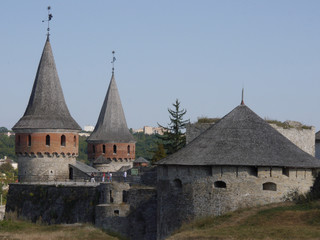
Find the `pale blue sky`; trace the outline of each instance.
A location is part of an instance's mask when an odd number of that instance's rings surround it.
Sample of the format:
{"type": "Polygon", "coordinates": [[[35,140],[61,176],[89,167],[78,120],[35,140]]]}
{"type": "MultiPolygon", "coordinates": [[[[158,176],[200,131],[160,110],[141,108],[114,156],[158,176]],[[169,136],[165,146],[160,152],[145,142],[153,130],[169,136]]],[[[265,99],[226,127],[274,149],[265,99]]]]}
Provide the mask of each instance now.
{"type": "Polygon", "coordinates": [[[129,128],[138,128],[145,125],[156,126],[157,122],[164,124],[169,123],[167,110],[177,97],[188,112],[186,117],[195,122],[198,116],[221,117],[229,112],[241,102],[241,88],[245,86],[245,103],[260,116],[280,120],[297,120],[320,129],[319,93],[320,85],[320,1],[269,0],[241,1],[187,0],[137,1],[108,1],[58,0],[52,1],[37,0],[24,1],[8,0],[0,2],[0,72],[1,94],[0,109],[1,113],[0,126],[12,127],[23,114],[27,105],[46,36],[46,24],[40,21],[47,17],[46,6],[51,5],[53,17],[51,24],[51,42],[58,71],[67,104],[72,115],[80,125],[95,125],[105,96],[111,75],[112,50],[116,51],[116,79],[129,128]]]}

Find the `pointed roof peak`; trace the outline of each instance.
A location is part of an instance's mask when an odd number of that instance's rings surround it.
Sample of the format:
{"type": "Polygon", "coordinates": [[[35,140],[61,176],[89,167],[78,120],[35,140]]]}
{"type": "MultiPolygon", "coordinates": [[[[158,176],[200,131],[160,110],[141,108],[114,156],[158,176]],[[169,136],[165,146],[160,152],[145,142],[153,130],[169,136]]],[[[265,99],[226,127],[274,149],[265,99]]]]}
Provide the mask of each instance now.
{"type": "Polygon", "coordinates": [[[218,122],[210,127],[187,145],[177,152],[156,163],[160,165],[207,165],[214,166],[218,165],[229,166],[256,166],[306,168],[320,168],[320,161],[302,150],[285,137],[245,105],[239,105],[226,115],[218,122]]]}
{"type": "Polygon", "coordinates": [[[101,142],[105,143],[110,142],[121,142],[126,143],[135,141],[128,128],[127,125],[118,90],[113,71],[110,82],[105,99],[103,103],[97,123],[93,132],[87,140],[89,142],[101,142]]]}
{"type": "Polygon", "coordinates": [[[23,117],[17,122],[13,128],[13,130],[24,129],[58,129],[81,130],[80,126],[75,121],[70,114],[65,101],[52,52],[50,41],[48,35],[47,37],[38,68],[28,105],[23,117]]]}
{"type": "Polygon", "coordinates": [[[244,88],[242,88],[242,93],[241,104],[239,105],[245,105],[244,102],[244,88]]]}

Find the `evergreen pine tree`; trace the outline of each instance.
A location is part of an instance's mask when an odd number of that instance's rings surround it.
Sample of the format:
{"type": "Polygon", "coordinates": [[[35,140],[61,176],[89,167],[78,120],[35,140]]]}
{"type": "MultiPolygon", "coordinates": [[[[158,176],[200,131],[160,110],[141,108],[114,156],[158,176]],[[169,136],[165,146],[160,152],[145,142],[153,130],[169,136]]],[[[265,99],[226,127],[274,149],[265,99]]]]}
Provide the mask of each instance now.
{"type": "Polygon", "coordinates": [[[172,109],[168,109],[170,122],[166,128],[158,123],[159,127],[162,127],[164,130],[164,134],[158,136],[161,141],[162,142],[167,155],[177,152],[180,149],[186,145],[186,137],[184,132],[183,131],[185,128],[187,123],[189,123],[189,120],[183,120],[183,118],[187,111],[184,109],[180,109],[180,103],[178,99],[176,99],[175,103],[172,104],[174,108],[172,109]]]}
{"type": "Polygon", "coordinates": [[[159,143],[157,144],[157,148],[153,155],[152,160],[153,163],[162,159],[166,157],[166,154],[163,144],[159,143]]]}

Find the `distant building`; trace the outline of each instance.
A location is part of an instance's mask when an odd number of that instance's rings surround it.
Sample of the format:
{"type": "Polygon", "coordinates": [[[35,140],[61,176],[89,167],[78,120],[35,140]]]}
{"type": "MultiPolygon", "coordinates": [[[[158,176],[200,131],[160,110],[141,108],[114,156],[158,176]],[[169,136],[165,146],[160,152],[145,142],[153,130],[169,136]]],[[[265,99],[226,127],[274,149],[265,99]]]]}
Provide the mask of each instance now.
{"type": "Polygon", "coordinates": [[[93,132],[94,130],[94,126],[87,125],[85,126],[84,126],[83,130],[87,132],[93,132]]]}
{"type": "Polygon", "coordinates": [[[156,134],[163,135],[164,131],[164,129],[160,127],[156,127],[144,126],[143,128],[135,129],[133,129],[133,133],[138,133],[143,132],[145,134],[149,135],[156,134]]]}
{"type": "Polygon", "coordinates": [[[146,167],[150,164],[148,160],[147,160],[142,157],[140,157],[134,161],[133,164],[134,167],[146,167]]]}
{"type": "Polygon", "coordinates": [[[16,135],[15,134],[14,132],[8,132],[10,131],[3,133],[3,135],[5,135],[9,137],[12,136],[16,135]]]}

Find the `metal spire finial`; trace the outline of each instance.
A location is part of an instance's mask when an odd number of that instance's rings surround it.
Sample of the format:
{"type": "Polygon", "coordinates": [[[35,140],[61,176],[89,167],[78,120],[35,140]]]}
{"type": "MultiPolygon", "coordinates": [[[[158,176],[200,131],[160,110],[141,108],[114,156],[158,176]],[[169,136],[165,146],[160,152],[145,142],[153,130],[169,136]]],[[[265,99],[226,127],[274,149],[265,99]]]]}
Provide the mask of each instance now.
{"type": "Polygon", "coordinates": [[[242,88],[242,96],[241,105],[245,105],[244,102],[244,88],[242,88]]]}
{"type": "Polygon", "coordinates": [[[48,19],[46,20],[42,20],[42,22],[48,22],[47,33],[48,38],[50,35],[50,28],[49,23],[53,17],[54,16],[50,13],[51,7],[49,6],[47,7],[48,13],[48,19]]]}
{"type": "Polygon", "coordinates": [[[114,57],[115,51],[112,51],[113,57],[111,64],[112,62],[112,74],[114,74],[114,63],[116,60],[115,55],[114,57]]]}

